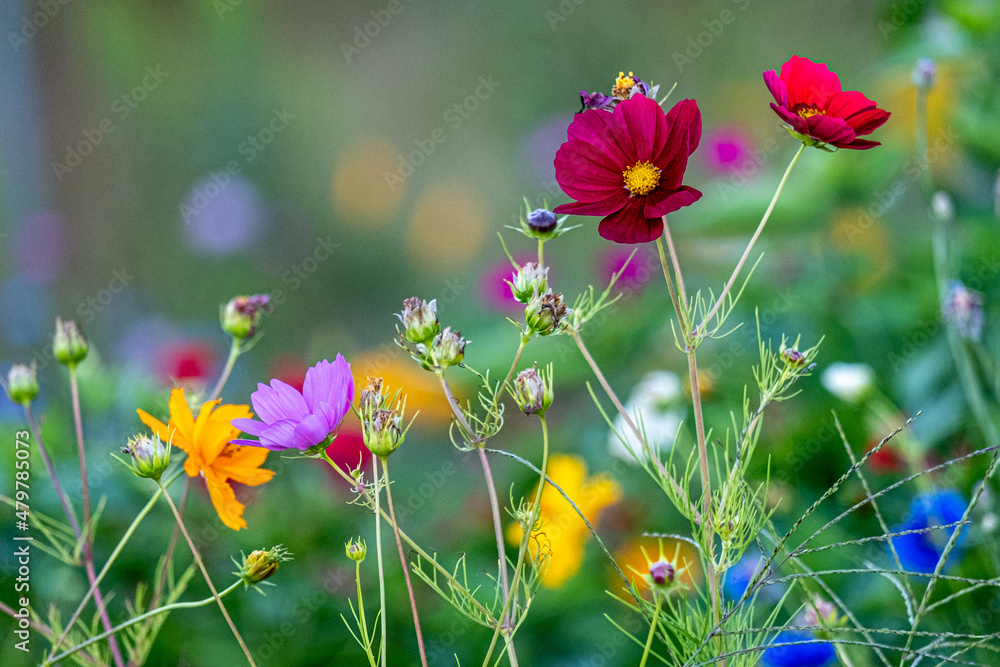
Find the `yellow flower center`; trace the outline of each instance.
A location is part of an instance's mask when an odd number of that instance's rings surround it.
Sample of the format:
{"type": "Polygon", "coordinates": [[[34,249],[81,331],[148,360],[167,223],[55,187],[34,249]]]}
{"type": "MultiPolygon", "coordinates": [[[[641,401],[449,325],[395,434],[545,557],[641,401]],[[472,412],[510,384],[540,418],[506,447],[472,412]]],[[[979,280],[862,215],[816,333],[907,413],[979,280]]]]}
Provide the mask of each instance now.
{"type": "Polygon", "coordinates": [[[635,85],[634,74],[630,71],[628,76],[625,76],[624,72],[620,72],[618,77],[616,80],[612,90],[612,95],[620,99],[628,99],[632,88],[635,85]]]}
{"type": "Polygon", "coordinates": [[[826,112],[827,111],[810,106],[809,107],[805,107],[797,111],[798,115],[803,118],[807,118],[811,117],[815,115],[826,115],[826,112]]]}
{"type": "Polygon", "coordinates": [[[659,183],[661,171],[651,163],[647,161],[642,161],[630,167],[623,172],[624,185],[629,190],[632,195],[646,195],[656,188],[659,183]]]}

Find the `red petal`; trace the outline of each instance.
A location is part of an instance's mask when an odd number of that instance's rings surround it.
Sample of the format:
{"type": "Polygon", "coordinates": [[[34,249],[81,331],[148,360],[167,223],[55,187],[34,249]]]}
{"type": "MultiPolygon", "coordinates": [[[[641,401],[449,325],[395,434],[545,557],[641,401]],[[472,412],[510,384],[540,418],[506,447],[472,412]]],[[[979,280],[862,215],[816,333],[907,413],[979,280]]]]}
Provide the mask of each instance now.
{"type": "Polygon", "coordinates": [[[835,144],[841,142],[849,142],[853,140],[855,135],[854,130],[843,119],[831,116],[817,114],[807,119],[808,130],[807,134],[827,143],[835,144]]]}
{"type": "Polygon", "coordinates": [[[664,216],[683,207],[691,205],[700,199],[703,193],[689,186],[682,186],[678,189],[671,191],[661,187],[647,197],[643,213],[648,218],[664,216]]]}
{"type": "Polygon", "coordinates": [[[662,220],[658,217],[650,219],[645,218],[642,212],[643,206],[642,197],[632,197],[626,206],[617,212],[603,219],[599,226],[599,233],[604,238],[618,243],[629,244],[643,243],[656,240],[662,232],[663,228],[662,220]]]}
{"type": "MultiPolygon", "coordinates": [[[[875,109],[876,104],[857,91],[845,91],[836,94],[831,97],[825,109],[828,115],[839,117],[849,121],[854,116],[862,112],[875,109]]],[[[853,127],[854,123],[849,122],[853,127]]]]}
{"type": "Polygon", "coordinates": [[[623,188],[617,193],[600,201],[584,202],[573,202],[557,206],[553,211],[558,214],[593,215],[608,215],[620,210],[627,204],[629,197],[627,190],[623,188]]]}
{"type": "Polygon", "coordinates": [[[592,146],[578,142],[567,142],[558,150],[554,163],[557,181],[565,193],[575,199],[588,202],[602,200],[614,194],[623,188],[622,171],[613,171],[596,162],[602,155],[592,146]]]}
{"type": "Polygon", "coordinates": [[[774,102],[769,105],[784,121],[791,125],[793,129],[800,134],[808,134],[808,126],[805,120],[800,116],[790,111],[786,108],[778,106],[774,102]]]}
{"type": "Polygon", "coordinates": [[[612,114],[611,132],[618,144],[633,163],[651,160],[654,156],[653,152],[658,128],[665,129],[662,124],[663,111],[658,104],[642,95],[638,95],[617,105],[612,114]]]}
{"type": "Polygon", "coordinates": [[[700,111],[695,100],[691,99],[685,99],[677,103],[667,114],[666,118],[673,136],[674,128],[679,126],[687,129],[689,133],[688,142],[688,156],[696,150],[700,141],[702,130],[702,123],[700,111]]]}
{"type": "Polygon", "coordinates": [[[784,83],[773,69],[762,74],[766,85],[779,106],[788,107],[788,98],[787,89],[784,83]]]}
{"type": "Polygon", "coordinates": [[[612,131],[613,115],[607,111],[595,110],[588,110],[576,115],[567,132],[567,137],[570,142],[575,140],[594,147],[601,153],[607,156],[607,164],[619,171],[634,163],[615,139],[612,131]]]}
{"type": "Polygon", "coordinates": [[[855,125],[855,135],[864,135],[869,134],[886,122],[891,114],[881,109],[875,109],[871,111],[854,118],[850,121],[852,125],[855,125]]]}
{"type": "Polygon", "coordinates": [[[861,150],[870,149],[881,145],[881,143],[862,139],[856,139],[849,143],[840,143],[834,144],[836,147],[844,149],[850,149],[861,150]]]}
{"type": "Polygon", "coordinates": [[[841,91],[841,85],[838,76],[829,70],[828,66],[824,63],[815,63],[807,58],[794,55],[782,65],[780,78],[786,85],[789,107],[793,108],[799,104],[813,105],[819,108],[826,108],[828,102],[832,96],[841,91]]]}
{"type": "Polygon", "coordinates": [[[680,186],[686,168],[688,157],[696,148],[701,135],[701,119],[700,112],[694,100],[683,100],[675,105],[667,115],[670,131],[669,137],[661,152],[653,162],[661,169],[661,187],[672,190],[680,186]]]}

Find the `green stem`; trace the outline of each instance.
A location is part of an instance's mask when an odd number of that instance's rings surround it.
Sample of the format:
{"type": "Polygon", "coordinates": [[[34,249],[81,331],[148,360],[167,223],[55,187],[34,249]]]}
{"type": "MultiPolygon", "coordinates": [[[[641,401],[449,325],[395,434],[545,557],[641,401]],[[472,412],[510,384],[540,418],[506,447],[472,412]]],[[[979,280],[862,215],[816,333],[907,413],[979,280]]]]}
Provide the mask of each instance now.
{"type": "MultiPolygon", "coordinates": [[[[523,533],[519,550],[519,555],[509,593],[505,596],[505,603],[499,618],[506,621],[509,609],[513,620],[512,602],[517,590],[518,583],[522,573],[533,529],[539,518],[541,507],[541,500],[545,486],[549,452],[549,440],[546,420],[543,412],[539,414],[542,429],[543,449],[542,464],[540,470],[540,477],[529,521],[523,533]]],[[[504,623],[498,622],[496,626],[492,640],[482,666],[487,667],[500,634],[503,628],[504,623]]],[[[517,660],[513,650],[513,640],[512,635],[508,643],[508,653],[513,663],[517,660]]]]}
{"type": "Polygon", "coordinates": [[[257,667],[250,652],[238,630],[232,620],[225,606],[215,588],[198,550],[184,525],[183,520],[177,508],[169,494],[165,492],[163,485],[157,480],[163,493],[187,542],[197,564],[211,592],[232,632],[238,641],[251,667],[257,667]]]}
{"type": "Polygon", "coordinates": [[[88,602],[124,547],[140,524],[164,492],[164,488],[169,486],[183,473],[183,469],[179,469],[160,487],[156,490],[151,498],[135,518],[120,540],[90,587],[74,613],[65,625],[63,632],[55,641],[52,646],[53,651],[57,650],[73,627],[88,602]]]}
{"type": "MultiPolygon", "coordinates": [[[[381,535],[381,517],[384,513],[380,507],[380,491],[378,485],[378,470],[376,457],[372,457],[374,486],[375,494],[374,500],[375,514],[376,550],[379,578],[380,604],[381,631],[380,650],[381,667],[386,667],[387,617],[384,570],[381,535]]],[[[332,461],[324,451],[323,456],[336,470],[342,472],[340,468],[332,461]]]]}
{"type": "MultiPolygon", "coordinates": [[[[93,561],[89,546],[71,506],[67,495],[59,482],[56,472],[43,441],[29,403],[24,403],[24,409],[28,423],[38,445],[38,449],[71,528],[77,541],[81,546],[84,567],[88,581],[94,590],[95,605],[98,609],[102,624],[106,629],[111,630],[110,620],[107,614],[103,598],[95,585],[96,577],[93,565],[93,561]]],[[[108,641],[114,658],[121,661],[121,655],[116,641],[113,637],[108,641]]],[[[123,662],[116,662],[116,665],[123,665],[123,662]]]]}
{"type": "Polygon", "coordinates": [[[356,580],[358,600],[359,618],[360,629],[363,637],[367,656],[369,660],[370,667],[377,667],[376,661],[371,651],[370,636],[368,632],[362,593],[360,569],[360,561],[356,561],[356,580]]]}
{"type": "Polygon", "coordinates": [[[216,400],[221,394],[221,392],[227,382],[235,363],[241,352],[241,348],[240,341],[234,337],[231,346],[224,368],[215,386],[206,401],[216,400]]]}
{"type": "Polygon", "coordinates": [[[426,653],[420,621],[407,561],[400,537],[392,497],[390,481],[387,463],[387,457],[382,457],[382,462],[385,486],[394,535],[403,572],[415,626],[416,635],[422,667],[428,667],[426,653]]]}
{"type": "Polygon", "coordinates": [[[639,667],[645,667],[651,650],[652,642],[656,630],[658,618],[662,605],[663,594],[655,594],[656,600],[654,613],[645,645],[644,652],[639,667]]]}
{"type": "Polygon", "coordinates": [[[540,238],[538,240],[538,264],[540,268],[544,266],[544,240],[540,238]]]}
{"type": "Polygon", "coordinates": [[[146,620],[156,615],[180,609],[196,608],[209,605],[217,598],[224,597],[241,585],[242,581],[238,580],[228,588],[214,596],[195,602],[180,602],[156,608],[133,618],[99,635],[92,637],[60,654],[48,659],[48,663],[56,663],[74,654],[84,648],[107,637],[111,636],[135,624],[146,620]]]}
{"type": "MultiPolygon", "coordinates": [[[[401,539],[409,545],[411,549],[425,560],[448,582],[450,587],[459,592],[469,601],[484,618],[492,621],[492,614],[477,600],[471,594],[465,586],[454,577],[450,571],[442,566],[436,559],[432,557],[401,529],[397,528],[401,539]]],[[[358,482],[336,464],[324,451],[319,455],[352,487],[357,487],[358,482]]],[[[359,491],[370,505],[374,505],[375,501],[365,488],[359,491]]],[[[380,509],[376,512],[387,521],[392,521],[386,510],[380,509]]]]}
{"type": "MultiPolygon", "coordinates": [[[[173,557],[179,536],[179,529],[176,524],[172,530],[171,537],[165,554],[163,568],[152,599],[151,608],[158,605],[162,596],[172,564],[173,557]]],[[[182,491],[181,500],[179,511],[182,518],[185,513],[192,477],[188,476],[185,481],[184,487],[182,491]]]]}
{"type": "Polygon", "coordinates": [[[780,196],[792,169],[807,146],[803,142],[788,166],[755,232],[726,285],[715,304],[705,317],[700,325],[694,329],[693,334],[696,338],[704,334],[708,323],[719,309],[723,305],[751,251],[762,232],[780,196]]]}

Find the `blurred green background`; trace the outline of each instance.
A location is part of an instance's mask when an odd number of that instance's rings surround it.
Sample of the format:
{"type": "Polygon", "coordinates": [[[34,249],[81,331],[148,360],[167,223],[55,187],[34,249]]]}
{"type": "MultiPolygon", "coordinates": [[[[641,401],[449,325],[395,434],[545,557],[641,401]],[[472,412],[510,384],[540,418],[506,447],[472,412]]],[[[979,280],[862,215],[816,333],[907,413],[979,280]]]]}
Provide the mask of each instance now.
{"type": "MultiPolygon", "coordinates": [[[[513,231],[524,196],[535,206],[564,203],[551,163],[585,89],[608,91],[620,69],[699,101],[706,133],[684,179],[705,197],[670,218],[689,286],[720,289],[798,145],[777,124],[761,74],[796,53],[830,65],[848,90],[860,90],[894,115],[874,136],[884,146],[870,151],[806,151],[759,245],[765,256],[733,318],[747,326],[704,348],[708,420],[722,439],[756,360],[755,308],[764,338],[802,335],[807,346],[824,337],[819,371],[835,361],[868,363],[877,373],[874,399],[848,404],[824,390],[817,377],[801,382],[802,396],[769,412],[757,462],[762,480],[770,459],[779,528],[785,527],[849,466],[829,410],[837,409],[856,452],[922,409],[908,438],[926,462],[939,461],[983,445],[963,400],[944,335],[932,259],[928,201],[914,149],[915,95],[909,72],[921,55],[936,59],[939,79],[929,99],[931,179],[955,198],[953,276],[986,295],[982,357],[994,359],[1000,338],[993,324],[1000,281],[996,178],[1000,162],[1000,5],[990,1],[671,2],[515,1],[494,4],[421,0],[323,1],[10,2],[0,9],[0,364],[38,363],[45,437],[73,498],[79,493],[65,373],[47,351],[56,315],[79,321],[95,351],[80,369],[93,497],[108,498],[95,547],[100,564],[151,491],[110,458],[140,426],[137,406],[164,417],[168,387],[177,382],[201,392],[216,379],[229,344],[217,326],[218,306],[237,294],[270,293],[276,305],[253,352],[241,358],[222,398],[245,404],[257,383],[276,376],[294,382],[310,364],[343,352],[359,381],[374,373],[406,388],[421,417],[394,461],[400,498],[412,510],[402,525],[448,563],[467,552],[470,577],[487,586],[493,545],[486,494],[477,462],[448,443],[446,405],[432,382],[392,344],[395,317],[405,297],[438,298],[440,320],[468,337],[467,363],[503,375],[518,342],[505,316],[521,316],[504,296],[501,231],[516,259],[530,258],[534,246],[513,231]]],[[[319,465],[268,457],[276,479],[241,496],[250,529],[235,534],[218,521],[205,494],[193,492],[187,517],[218,583],[231,571],[230,556],[283,542],[297,558],[282,566],[269,595],[234,594],[228,605],[261,665],[360,665],[364,660],[340,619],[355,584],[342,544],[358,533],[374,544],[370,520],[319,465]]],[[[581,456],[592,474],[608,472],[624,495],[602,512],[600,526],[613,551],[631,551],[642,532],[686,530],[646,476],[608,454],[608,430],[586,393],[590,373],[567,337],[532,342],[521,362],[556,363],[555,450],[581,456]]],[[[602,616],[627,617],[604,589],[619,590],[605,558],[589,540],[582,570],[559,588],[542,591],[518,640],[523,665],[633,664],[638,657],[602,616]]],[[[623,300],[584,337],[623,400],[649,370],[686,370],[668,326],[669,303],[652,248],[642,247],[623,300]]],[[[242,655],[214,607],[173,614],[155,645],[149,664],[238,664],[242,655]]],[[[596,218],[581,219],[583,226],[546,247],[553,284],[571,300],[589,284],[603,285],[624,256],[597,235],[596,218]]],[[[148,581],[169,537],[171,516],[159,506],[132,540],[109,579],[111,617],[123,620],[137,581],[148,581]]],[[[417,584],[432,664],[475,663],[490,638],[417,584]]],[[[38,610],[53,601],[67,616],[86,589],[82,574],[36,552],[31,589],[38,610]]],[[[414,662],[415,646],[396,555],[388,551],[391,665],[414,662]]],[[[536,461],[539,455],[537,424],[509,408],[508,426],[494,444],[536,461]]],[[[963,574],[996,576],[996,533],[974,528],[963,574]]],[[[866,619],[878,618],[894,589],[882,580],[843,595],[866,619]]],[[[961,603],[972,632],[995,627],[1000,598],[988,590],[961,603]]],[[[531,491],[531,474],[508,460],[494,462],[501,499],[531,491]]],[[[2,520],[0,600],[13,600],[12,518],[2,520]]],[[[56,516],[59,508],[37,459],[33,468],[33,508],[56,516]]],[[[968,495],[984,464],[978,460],[937,481],[968,495]]],[[[873,517],[862,513],[836,527],[836,540],[877,533],[873,517]]],[[[3,443],[24,425],[22,414],[6,399],[0,407],[3,443]]],[[[0,663],[36,663],[45,641],[35,634],[31,659],[0,642],[0,663]]],[[[849,484],[816,519],[827,520],[864,495],[849,484]]],[[[901,520],[913,489],[887,496],[883,513],[901,520]]],[[[902,476],[906,466],[893,459],[875,474],[880,487],[902,476]]],[[[3,446],[4,494],[12,487],[13,447],[3,446]]],[[[367,600],[376,600],[375,570],[365,569],[367,600]]],[[[474,375],[455,373],[460,390],[470,396],[474,375]]],[[[982,501],[978,519],[995,512],[995,492],[982,501]]],[[[205,594],[196,576],[187,596],[205,594]]]]}

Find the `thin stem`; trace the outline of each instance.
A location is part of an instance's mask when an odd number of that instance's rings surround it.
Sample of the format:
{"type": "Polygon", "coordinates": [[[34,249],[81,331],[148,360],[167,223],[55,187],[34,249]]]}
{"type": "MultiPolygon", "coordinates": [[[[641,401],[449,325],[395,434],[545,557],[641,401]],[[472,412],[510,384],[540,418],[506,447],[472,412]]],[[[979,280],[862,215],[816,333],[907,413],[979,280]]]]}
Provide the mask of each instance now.
{"type": "MultiPolygon", "coordinates": [[[[158,605],[164,591],[172,563],[174,553],[179,536],[179,527],[175,524],[172,530],[171,537],[165,555],[163,569],[152,598],[151,607],[158,605]]],[[[179,512],[182,518],[185,513],[189,490],[191,485],[191,477],[187,477],[182,492],[179,512]]]]}
{"type": "MultiPolygon", "coordinates": [[[[153,495],[136,517],[125,532],[78,606],[74,613],[66,624],[62,633],[53,643],[52,650],[57,650],[73,627],[90,599],[116,559],[139,525],[152,508],[163,493],[163,488],[157,488],[153,495]]],[[[177,479],[184,471],[180,469],[164,482],[163,487],[167,487],[177,479]]]]}
{"type": "MultiPolygon", "coordinates": [[[[661,238],[657,237],[656,243],[663,273],[670,297],[679,321],[683,327],[685,310],[681,308],[677,294],[670,273],[663,245],[661,238]]],[[[666,230],[666,216],[663,216],[665,232],[666,230]]],[[[687,305],[685,302],[685,309],[687,305]]]]}
{"type": "MultiPolygon", "coordinates": [[[[232,620],[214,585],[198,551],[183,522],[181,515],[169,494],[158,481],[165,497],[186,540],[197,564],[209,588],[233,634],[237,639],[250,665],[257,667],[250,652],[243,639],[232,620]]],[[[157,611],[167,608],[160,607],[157,611]]]]}
{"type": "MultiPolygon", "coordinates": [[[[379,577],[380,605],[381,630],[380,657],[382,667],[386,667],[387,617],[384,570],[381,535],[381,517],[384,513],[380,507],[380,491],[378,487],[378,475],[377,458],[372,456],[373,478],[375,486],[375,496],[374,500],[375,514],[376,552],[379,577]]],[[[330,460],[324,451],[323,455],[337,471],[342,472],[340,468],[330,460]]]]}
{"type": "Polygon", "coordinates": [[[416,637],[422,666],[428,667],[428,665],[420,621],[409,571],[409,567],[398,531],[398,525],[395,514],[387,462],[387,457],[381,458],[388,504],[396,543],[406,585],[415,626],[416,637]]]}
{"type": "Polygon", "coordinates": [[[89,486],[86,461],[82,422],[76,366],[72,364],[69,368],[71,392],[71,398],[81,477],[83,523],[85,542],[88,547],[92,544],[89,486]]]}
{"type": "MultiPolygon", "coordinates": [[[[543,413],[539,413],[542,430],[542,441],[543,449],[539,483],[536,490],[535,498],[527,528],[523,532],[520,545],[518,558],[509,594],[505,597],[505,603],[500,615],[505,621],[509,610],[513,622],[514,611],[512,604],[523,569],[533,529],[539,519],[541,508],[541,502],[545,485],[549,455],[549,440],[546,420],[543,413]]],[[[487,667],[502,629],[502,623],[497,623],[491,643],[483,663],[483,667],[487,667]]],[[[516,663],[512,636],[507,643],[507,647],[512,663],[516,663]]]]}
{"type": "Polygon", "coordinates": [[[544,267],[544,240],[540,238],[538,240],[538,263],[539,267],[544,267]]]}
{"type": "Polygon", "coordinates": [[[656,600],[654,613],[645,645],[644,652],[639,667],[645,667],[649,655],[651,650],[652,642],[655,632],[657,626],[658,618],[662,605],[663,594],[655,594],[656,600]]]}
{"type": "Polygon", "coordinates": [[[231,346],[224,368],[216,384],[208,398],[205,400],[209,401],[216,400],[221,394],[223,388],[228,380],[235,363],[241,352],[241,348],[240,341],[234,337],[231,346]]]}
{"type": "MultiPolygon", "coordinates": [[[[492,614],[477,600],[472,596],[462,583],[457,580],[450,571],[441,565],[401,529],[397,528],[401,539],[409,545],[420,557],[429,562],[448,583],[451,588],[462,593],[483,617],[492,620],[492,614]]],[[[358,482],[335,463],[324,451],[319,455],[349,484],[353,487],[357,488],[358,482]]],[[[358,490],[370,505],[374,505],[375,501],[370,494],[367,489],[362,488],[358,490]]],[[[392,521],[389,515],[384,509],[380,509],[376,512],[387,521],[392,521]]]]}
{"type": "Polygon", "coordinates": [[[371,667],[377,667],[375,659],[371,652],[370,637],[368,632],[362,593],[360,569],[360,561],[356,561],[356,580],[358,600],[359,618],[360,629],[363,637],[367,656],[371,667]]]}
{"type": "Polygon", "coordinates": [[[705,317],[700,325],[694,330],[693,335],[697,337],[704,333],[708,323],[719,309],[723,305],[751,251],[762,232],[779,198],[791,171],[806,147],[803,143],[790,162],[763,217],[749,243],[717,301],[705,317]]]}
{"type": "Polygon", "coordinates": [[[96,642],[113,635],[135,624],[146,620],[156,615],[180,609],[196,608],[209,605],[214,600],[226,596],[242,584],[242,580],[238,580],[229,587],[221,592],[203,600],[192,602],[180,602],[156,608],[133,618],[101,634],[91,638],[75,646],[60,654],[48,659],[48,663],[56,663],[70,656],[96,642]]]}
{"type": "MultiPolygon", "coordinates": [[[[28,423],[38,445],[39,451],[68,521],[77,541],[81,546],[84,568],[90,585],[94,590],[93,595],[103,626],[110,631],[111,625],[110,620],[107,614],[103,598],[95,583],[96,579],[91,552],[76,517],[72,510],[68,497],[58,479],[56,472],[43,441],[29,403],[24,403],[24,409],[28,423]]],[[[122,667],[124,663],[116,640],[113,636],[109,640],[109,646],[118,667],[122,667]]]]}

